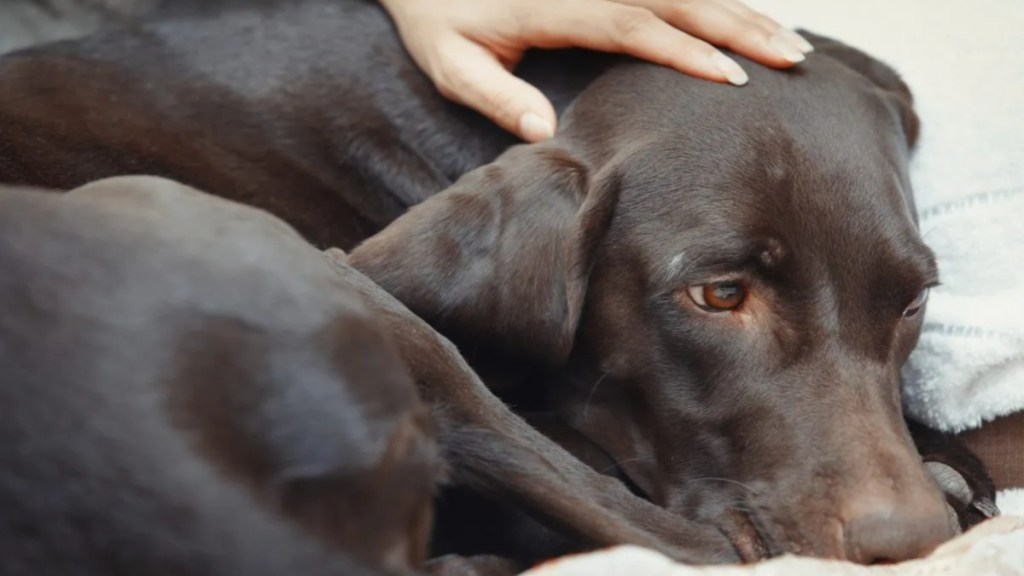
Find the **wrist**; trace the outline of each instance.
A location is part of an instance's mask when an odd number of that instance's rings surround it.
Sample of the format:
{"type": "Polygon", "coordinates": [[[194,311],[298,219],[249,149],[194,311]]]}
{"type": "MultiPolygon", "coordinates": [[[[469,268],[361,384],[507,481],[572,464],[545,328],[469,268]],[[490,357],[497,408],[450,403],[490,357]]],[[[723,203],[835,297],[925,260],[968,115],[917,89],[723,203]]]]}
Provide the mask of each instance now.
{"type": "Polygon", "coordinates": [[[401,29],[405,26],[410,25],[420,19],[418,15],[422,16],[424,10],[431,10],[431,2],[422,0],[378,0],[380,5],[388,14],[397,27],[401,29]]]}
{"type": "Polygon", "coordinates": [[[425,3],[421,0],[378,0],[379,4],[394,17],[396,13],[401,13],[410,8],[425,3]]]}

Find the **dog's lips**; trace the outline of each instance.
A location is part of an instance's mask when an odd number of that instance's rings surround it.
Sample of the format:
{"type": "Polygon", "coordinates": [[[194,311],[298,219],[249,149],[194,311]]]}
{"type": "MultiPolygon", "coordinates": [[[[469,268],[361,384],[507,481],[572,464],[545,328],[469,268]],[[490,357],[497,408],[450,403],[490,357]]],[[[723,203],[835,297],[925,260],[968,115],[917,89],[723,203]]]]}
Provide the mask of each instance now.
{"type": "Polygon", "coordinates": [[[751,563],[766,559],[771,556],[769,549],[750,517],[742,511],[733,509],[723,513],[721,520],[718,524],[720,529],[734,546],[744,563],[751,563]]]}

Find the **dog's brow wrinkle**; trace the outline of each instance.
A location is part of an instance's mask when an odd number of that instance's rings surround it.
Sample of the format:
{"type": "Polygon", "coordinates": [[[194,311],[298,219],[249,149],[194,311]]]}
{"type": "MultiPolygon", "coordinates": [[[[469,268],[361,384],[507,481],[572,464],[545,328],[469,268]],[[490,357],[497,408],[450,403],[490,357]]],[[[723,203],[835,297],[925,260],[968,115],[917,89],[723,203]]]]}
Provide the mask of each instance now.
{"type": "Polygon", "coordinates": [[[669,275],[673,275],[679,272],[681,267],[682,262],[684,257],[684,253],[679,253],[674,256],[670,260],[668,265],[668,269],[669,275]]]}
{"type": "Polygon", "coordinates": [[[670,265],[678,263],[676,268],[670,272],[674,278],[693,275],[708,274],[720,275],[732,273],[750,266],[755,263],[759,252],[759,247],[750,244],[743,239],[718,237],[713,243],[703,244],[695,244],[684,252],[680,253],[670,261],[670,265]]]}
{"type": "Polygon", "coordinates": [[[616,461],[612,464],[600,470],[603,473],[607,473],[612,470],[616,468],[620,468],[624,464],[643,461],[645,459],[641,456],[634,457],[616,461]]]}
{"type": "Polygon", "coordinates": [[[785,256],[786,252],[781,241],[777,238],[771,237],[766,240],[763,248],[758,256],[759,261],[763,266],[771,268],[777,266],[785,256]]]}
{"type": "Polygon", "coordinates": [[[590,392],[585,402],[583,412],[583,419],[584,423],[588,422],[589,416],[589,406],[594,395],[599,386],[608,374],[603,372],[602,375],[598,378],[590,392]]]}
{"type": "Polygon", "coordinates": [[[926,285],[931,285],[938,284],[940,275],[940,272],[934,256],[929,250],[923,257],[919,265],[922,272],[922,276],[926,285]]]}
{"type": "Polygon", "coordinates": [[[692,478],[685,481],[688,482],[696,482],[713,481],[727,483],[739,486],[745,489],[752,494],[757,494],[757,490],[742,482],[728,478],[714,477],[699,477],[697,478],[692,478]]]}
{"type": "Polygon", "coordinates": [[[933,255],[926,248],[922,248],[919,254],[912,254],[901,259],[901,266],[906,272],[905,282],[919,285],[919,287],[934,286],[939,283],[939,269],[933,255]]]}

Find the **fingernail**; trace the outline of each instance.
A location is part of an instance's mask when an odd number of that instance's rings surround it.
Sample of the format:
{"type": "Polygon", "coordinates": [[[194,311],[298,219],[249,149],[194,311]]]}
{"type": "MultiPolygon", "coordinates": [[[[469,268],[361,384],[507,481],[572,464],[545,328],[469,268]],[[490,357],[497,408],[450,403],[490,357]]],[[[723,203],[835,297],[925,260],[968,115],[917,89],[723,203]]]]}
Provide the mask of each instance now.
{"type": "Polygon", "coordinates": [[[519,124],[520,132],[525,139],[532,142],[551,138],[555,134],[552,125],[537,114],[528,111],[521,116],[519,124]]]}
{"type": "Polygon", "coordinates": [[[727,78],[730,83],[739,86],[746,84],[748,81],[748,76],[742,68],[734,61],[723,54],[717,52],[710,57],[712,64],[727,78]]]}
{"type": "Polygon", "coordinates": [[[769,43],[783,58],[792,63],[797,63],[802,61],[806,58],[803,52],[795,46],[795,41],[790,38],[789,35],[780,32],[775,34],[770,38],[769,43]]]}
{"type": "Polygon", "coordinates": [[[814,51],[814,46],[807,40],[795,31],[790,30],[786,30],[787,35],[791,38],[796,46],[805,54],[809,53],[814,51]]]}

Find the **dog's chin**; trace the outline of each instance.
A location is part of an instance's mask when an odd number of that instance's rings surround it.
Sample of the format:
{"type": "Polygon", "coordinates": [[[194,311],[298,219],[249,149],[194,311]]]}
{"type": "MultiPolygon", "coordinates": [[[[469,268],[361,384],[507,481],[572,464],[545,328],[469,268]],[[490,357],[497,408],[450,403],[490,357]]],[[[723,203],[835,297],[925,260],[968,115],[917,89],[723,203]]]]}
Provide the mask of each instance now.
{"type": "Polygon", "coordinates": [[[732,510],[722,514],[718,523],[719,529],[729,538],[745,562],[754,562],[788,554],[811,557],[835,559],[846,559],[840,546],[842,527],[838,520],[831,522],[816,522],[813,516],[794,516],[782,513],[777,515],[759,505],[751,503],[744,507],[744,511],[732,510]]]}
{"type": "Polygon", "coordinates": [[[703,521],[713,523],[729,540],[744,563],[753,563],[789,553],[817,555],[810,552],[811,545],[804,534],[793,534],[774,521],[770,511],[753,502],[738,502],[732,499],[732,504],[713,511],[705,508],[702,515],[703,521]]]}
{"type": "Polygon", "coordinates": [[[770,558],[773,554],[757,526],[754,519],[746,512],[736,509],[731,509],[722,513],[716,520],[716,524],[719,529],[732,543],[741,559],[745,563],[751,563],[770,558]]]}
{"type": "Polygon", "coordinates": [[[776,555],[770,543],[772,539],[765,539],[764,525],[752,510],[743,497],[729,486],[723,490],[711,489],[680,491],[671,493],[666,500],[658,503],[676,514],[698,524],[714,526],[732,545],[739,559],[744,563],[751,563],[770,558],[776,555]]]}

